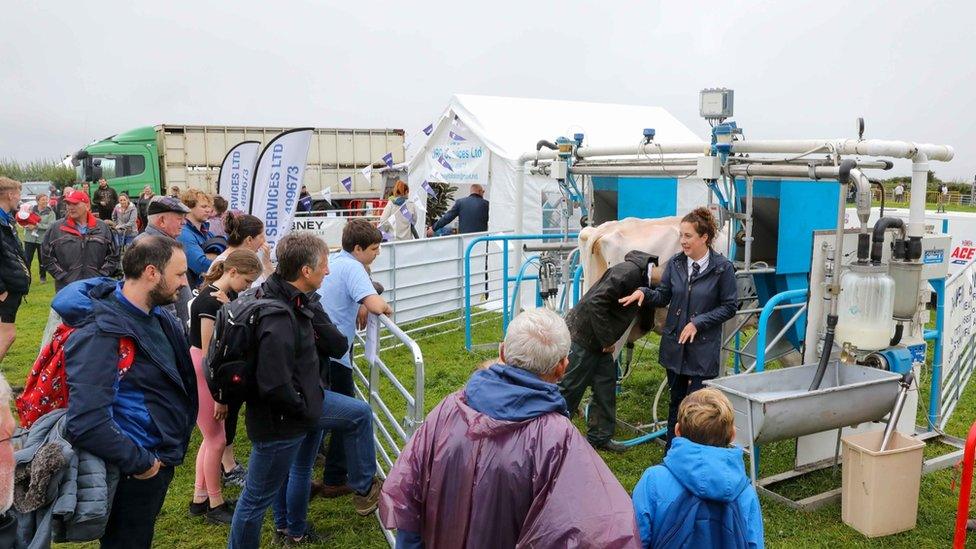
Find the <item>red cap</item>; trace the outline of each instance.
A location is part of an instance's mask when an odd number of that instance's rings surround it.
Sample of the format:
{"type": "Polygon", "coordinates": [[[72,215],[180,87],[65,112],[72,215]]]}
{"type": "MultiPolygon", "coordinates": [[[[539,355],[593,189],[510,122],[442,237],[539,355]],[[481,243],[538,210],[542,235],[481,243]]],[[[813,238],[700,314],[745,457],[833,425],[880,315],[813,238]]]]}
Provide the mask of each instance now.
{"type": "Polygon", "coordinates": [[[70,204],[85,203],[90,205],[90,199],[87,193],[83,191],[78,190],[74,190],[63,199],[70,204]]]}

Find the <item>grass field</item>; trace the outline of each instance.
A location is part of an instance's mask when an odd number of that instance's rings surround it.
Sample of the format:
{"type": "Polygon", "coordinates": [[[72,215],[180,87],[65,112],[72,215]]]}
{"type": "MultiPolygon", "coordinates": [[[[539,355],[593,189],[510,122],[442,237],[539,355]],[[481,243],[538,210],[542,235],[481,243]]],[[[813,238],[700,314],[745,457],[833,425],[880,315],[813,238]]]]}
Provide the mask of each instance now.
{"type": "MultiPolygon", "coordinates": [[[[799,513],[767,500],[762,500],[767,542],[770,547],[893,547],[934,548],[951,546],[957,494],[950,487],[956,472],[949,470],[925,476],[922,481],[918,526],[910,532],[870,541],[840,521],[840,504],[834,504],[812,513],[799,513]]],[[[195,432],[186,462],[178,469],[156,528],[156,546],[178,548],[211,548],[225,546],[228,527],[208,525],[187,515],[186,507],[192,493],[194,456],[200,440],[195,432]]],[[[478,363],[495,355],[492,351],[466,353],[463,330],[442,326],[420,337],[426,368],[426,410],[430,410],[447,394],[460,388],[478,363]]],[[[377,548],[387,546],[374,517],[362,518],[353,513],[349,498],[335,500],[314,500],[309,517],[316,530],[329,532],[333,537],[322,547],[377,548]]],[[[18,338],[2,365],[3,372],[14,386],[21,385],[35,357],[53,293],[53,284],[40,285],[36,282],[18,316],[18,338]]],[[[662,369],[657,364],[657,340],[652,336],[635,354],[635,368],[625,382],[618,406],[621,419],[636,423],[649,421],[653,397],[664,377],[662,369]]],[[[601,454],[625,488],[630,491],[646,468],[661,462],[662,450],[658,444],[644,444],[622,455],[601,454]]],[[[764,446],[761,463],[763,475],[789,470],[794,456],[793,445],[787,441],[764,446]]],[[[972,384],[966,391],[948,427],[949,434],[964,438],[970,424],[976,417],[976,397],[972,384]]],[[[839,476],[829,470],[786,486],[783,491],[795,498],[840,485],[839,476]]],[[[384,358],[409,388],[412,378],[412,362],[402,348],[383,353],[384,358]]],[[[475,343],[486,343],[500,340],[500,322],[487,322],[475,328],[475,343]]],[[[247,442],[241,421],[237,452],[239,459],[247,460],[247,442]]],[[[265,545],[271,545],[270,513],[265,528],[265,545]]],[[[93,547],[97,544],[71,544],[58,547],[93,547]]],[[[404,407],[392,405],[396,414],[401,415],[404,407]]],[[[617,438],[628,438],[630,434],[620,431],[617,438]]],[[[236,490],[227,490],[227,496],[236,497],[236,490]]],[[[661,409],[666,409],[666,394],[661,409]]]]}

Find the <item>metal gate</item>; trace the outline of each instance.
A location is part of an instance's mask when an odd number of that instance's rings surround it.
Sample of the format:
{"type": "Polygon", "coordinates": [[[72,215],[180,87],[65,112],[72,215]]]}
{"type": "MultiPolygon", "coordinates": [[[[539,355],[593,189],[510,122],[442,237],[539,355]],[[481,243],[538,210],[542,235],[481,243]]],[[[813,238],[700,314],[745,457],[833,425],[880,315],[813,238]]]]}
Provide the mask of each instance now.
{"type": "MultiPolygon", "coordinates": [[[[422,353],[418,344],[385,315],[369,315],[365,334],[356,336],[363,346],[363,353],[355,356],[352,362],[355,381],[356,396],[369,403],[372,412],[378,473],[384,480],[412,434],[424,419],[424,362],[422,353]],[[412,382],[409,389],[383,360],[381,354],[392,352],[394,349],[381,349],[382,330],[388,332],[388,336],[397,339],[412,355],[412,382]],[[402,418],[398,419],[398,413],[402,413],[402,418]]],[[[392,532],[382,529],[389,544],[393,548],[395,539],[392,532]]]]}

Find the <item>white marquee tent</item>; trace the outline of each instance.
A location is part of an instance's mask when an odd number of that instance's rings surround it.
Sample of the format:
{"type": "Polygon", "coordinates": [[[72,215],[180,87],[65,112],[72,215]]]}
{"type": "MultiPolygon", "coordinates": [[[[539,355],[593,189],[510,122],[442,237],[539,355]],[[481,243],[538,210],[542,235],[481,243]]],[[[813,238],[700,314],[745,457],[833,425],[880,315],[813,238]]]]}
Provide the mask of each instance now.
{"type": "MultiPolygon", "coordinates": [[[[697,141],[702,139],[661,107],[470,95],[455,95],[435,123],[428,139],[408,153],[408,180],[412,198],[418,205],[418,229],[423,225],[426,196],[422,181],[445,181],[459,187],[456,198],[466,196],[470,184],[479,183],[487,188],[486,198],[491,202],[489,231],[513,230],[516,226],[516,162],[520,155],[534,150],[539,139],[554,141],[559,136],[572,137],[574,133],[584,133],[584,145],[605,146],[640,142],[644,128],[655,128],[655,141],[663,143],[697,141]]],[[[527,175],[525,181],[523,230],[527,233],[538,233],[543,229],[542,211],[543,191],[556,191],[555,182],[543,176],[527,175]]],[[[707,201],[707,189],[699,179],[685,179],[678,186],[677,213],[681,214],[707,201]]]]}

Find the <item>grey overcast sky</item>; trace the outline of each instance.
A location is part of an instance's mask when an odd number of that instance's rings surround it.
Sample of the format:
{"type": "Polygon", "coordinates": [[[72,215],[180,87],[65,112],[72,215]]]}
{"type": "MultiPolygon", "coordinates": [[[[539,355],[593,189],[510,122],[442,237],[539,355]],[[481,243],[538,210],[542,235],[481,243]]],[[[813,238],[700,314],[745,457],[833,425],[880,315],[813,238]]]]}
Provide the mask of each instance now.
{"type": "MultiPolygon", "coordinates": [[[[572,2],[493,1],[489,2],[294,1],[38,2],[6,1],[0,52],[0,159],[59,158],[93,140],[138,126],[162,123],[394,127],[416,132],[437,115],[454,92],[663,106],[703,137],[708,129],[697,113],[698,90],[721,85],[735,89],[736,119],[751,138],[855,137],[855,117],[866,117],[866,137],[946,143],[956,147],[956,158],[950,164],[932,163],[940,177],[971,181],[976,171],[973,99],[976,95],[976,47],[973,43],[976,2],[875,1],[572,2]]],[[[896,172],[907,175],[911,169],[903,162],[896,172]]]]}

